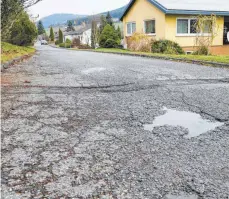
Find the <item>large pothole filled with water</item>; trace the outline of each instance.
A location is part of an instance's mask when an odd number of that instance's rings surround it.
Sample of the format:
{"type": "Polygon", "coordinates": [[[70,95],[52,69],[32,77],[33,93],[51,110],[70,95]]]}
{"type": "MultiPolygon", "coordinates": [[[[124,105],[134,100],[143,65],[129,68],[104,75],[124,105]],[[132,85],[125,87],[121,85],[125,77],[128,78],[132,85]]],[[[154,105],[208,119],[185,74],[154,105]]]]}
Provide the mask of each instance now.
{"type": "Polygon", "coordinates": [[[200,114],[195,113],[186,111],[179,111],[171,109],[164,107],[163,110],[167,112],[166,113],[155,118],[152,124],[145,124],[144,126],[144,130],[151,131],[156,127],[168,125],[171,126],[180,126],[185,128],[188,129],[189,133],[185,137],[189,138],[198,136],[203,133],[207,132],[223,125],[225,124],[221,122],[213,122],[209,120],[202,118],[200,114]]]}

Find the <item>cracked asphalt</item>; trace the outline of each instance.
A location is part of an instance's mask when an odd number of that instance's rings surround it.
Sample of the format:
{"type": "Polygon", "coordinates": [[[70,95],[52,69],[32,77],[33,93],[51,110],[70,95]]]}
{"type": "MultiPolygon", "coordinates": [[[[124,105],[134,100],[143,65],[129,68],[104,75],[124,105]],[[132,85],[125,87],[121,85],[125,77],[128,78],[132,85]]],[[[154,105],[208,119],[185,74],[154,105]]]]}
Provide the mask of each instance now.
{"type": "Polygon", "coordinates": [[[135,57],[58,49],[46,46],[38,46],[36,55],[25,62],[12,67],[2,73],[1,111],[2,129],[1,137],[2,167],[2,199],[68,199],[72,198],[79,199],[222,199],[229,199],[229,69],[215,68],[191,64],[135,57]],[[180,126],[162,126],[156,127],[151,131],[144,130],[143,125],[152,123],[156,116],[164,115],[163,107],[183,111],[188,111],[200,114],[203,118],[215,122],[223,122],[224,125],[202,134],[197,137],[185,138],[188,130],[180,126]]]}

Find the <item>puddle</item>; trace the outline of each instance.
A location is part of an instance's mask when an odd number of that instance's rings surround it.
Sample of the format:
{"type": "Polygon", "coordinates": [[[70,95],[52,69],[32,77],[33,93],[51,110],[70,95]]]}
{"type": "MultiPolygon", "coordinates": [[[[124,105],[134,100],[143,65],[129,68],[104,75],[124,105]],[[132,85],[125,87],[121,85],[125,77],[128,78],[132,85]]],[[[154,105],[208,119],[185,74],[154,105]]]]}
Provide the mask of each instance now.
{"type": "Polygon", "coordinates": [[[87,74],[93,73],[96,72],[104,71],[106,69],[104,68],[88,68],[90,69],[83,70],[82,73],[87,74]]]}
{"type": "Polygon", "coordinates": [[[193,194],[191,195],[187,195],[186,193],[182,192],[180,193],[178,194],[180,195],[175,195],[169,194],[165,196],[165,199],[198,199],[198,196],[193,194]]]}
{"type": "Polygon", "coordinates": [[[145,124],[144,126],[144,130],[152,131],[155,127],[167,125],[174,126],[179,126],[189,129],[189,134],[185,137],[189,138],[198,136],[201,134],[214,129],[217,127],[221,126],[225,123],[217,122],[212,122],[208,120],[202,118],[199,114],[190,112],[173,110],[174,109],[168,109],[164,107],[163,110],[167,111],[166,112],[165,114],[160,116],[156,117],[153,123],[154,124],[145,124]]]}

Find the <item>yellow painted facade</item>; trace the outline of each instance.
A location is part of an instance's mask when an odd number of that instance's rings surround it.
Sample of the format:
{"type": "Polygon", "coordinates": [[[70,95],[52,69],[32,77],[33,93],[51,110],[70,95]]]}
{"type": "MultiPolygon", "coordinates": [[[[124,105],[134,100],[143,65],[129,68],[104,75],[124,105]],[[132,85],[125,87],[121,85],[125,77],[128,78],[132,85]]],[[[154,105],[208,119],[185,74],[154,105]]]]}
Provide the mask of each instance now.
{"type": "Polygon", "coordinates": [[[136,22],[136,32],[143,33],[144,33],[144,20],[155,19],[156,23],[156,36],[151,36],[157,39],[164,38],[165,38],[165,14],[155,7],[150,3],[146,0],[137,0],[132,6],[129,11],[124,17],[123,19],[124,35],[127,36],[127,25],[125,25],[129,22],[136,22]]]}
{"type": "MultiPolygon", "coordinates": [[[[135,2],[127,13],[123,18],[124,35],[126,39],[127,36],[128,38],[127,31],[127,25],[125,25],[129,22],[136,22],[136,32],[140,33],[144,33],[144,20],[155,19],[156,33],[155,35],[151,36],[152,37],[156,39],[166,39],[174,41],[180,44],[180,46],[185,47],[194,46],[195,44],[195,36],[183,36],[177,35],[177,18],[191,18],[194,16],[170,15],[166,15],[160,10],[156,7],[154,6],[146,0],[136,0],[135,2]]],[[[214,40],[213,42],[213,46],[216,46],[223,45],[223,35],[224,17],[218,17],[217,20],[217,35],[214,40]]]]}
{"type": "MultiPolygon", "coordinates": [[[[166,34],[165,38],[176,42],[182,46],[182,47],[193,46],[195,45],[195,41],[196,37],[194,36],[180,36],[176,34],[177,30],[176,31],[177,25],[177,18],[191,18],[194,16],[170,15],[166,15],[166,20],[165,30],[166,34]]],[[[223,31],[224,21],[224,17],[218,17],[217,20],[217,26],[216,28],[217,34],[213,41],[213,46],[222,45],[223,45],[223,31]]]]}

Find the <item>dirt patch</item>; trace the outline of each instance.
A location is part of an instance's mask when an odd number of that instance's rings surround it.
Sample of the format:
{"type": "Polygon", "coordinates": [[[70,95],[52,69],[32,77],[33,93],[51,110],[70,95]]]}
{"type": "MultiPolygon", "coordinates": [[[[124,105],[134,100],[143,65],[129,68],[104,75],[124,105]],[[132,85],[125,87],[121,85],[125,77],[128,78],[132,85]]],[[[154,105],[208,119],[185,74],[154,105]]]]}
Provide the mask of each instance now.
{"type": "Polygon", "coordinates": [[[29,81],[27,76],[25,74],[21,73],[2,73],[1,76],[1,85],[7,86],[16,85],[23,83],[26,81],[29,81]]]}

